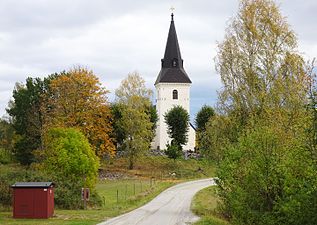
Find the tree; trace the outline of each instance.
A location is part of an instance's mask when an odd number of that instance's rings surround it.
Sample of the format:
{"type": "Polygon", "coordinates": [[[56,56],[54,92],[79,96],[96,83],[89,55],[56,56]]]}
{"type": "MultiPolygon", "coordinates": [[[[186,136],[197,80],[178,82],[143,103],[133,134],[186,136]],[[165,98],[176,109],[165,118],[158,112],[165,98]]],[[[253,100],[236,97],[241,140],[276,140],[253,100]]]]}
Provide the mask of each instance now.
{"type": "Polygon", "coordinates": [[[169,157],[167,158],[174,159],[174,161],[178,158],[182,156],[182,150],[179,145],[173,144],[167,144],[166,147],[165,154],[169,157]]]}
{"type": "Polygon", "coordinates": [[[157,116],[151,105],[150,98],[152,94],[151,90],[146,88],[144,79],[137,73],[128,74],[128,77],[122,81],[120,86],[116,91],[116,110],[117,119],[114,123],[115,129],[118,137],[118,141],[122,142],[122,149],[127,154],[129,161],[128,169],[133,169],[136,159],[150,147],[150,143],[154,136],[154,131],[155,126],[152,121],[156,121],[157,116]]]}
{"type": "Polygon", "coordinates": [[[195,120],[196,126],[198,131],[204,131],[207,123],[211,117],[212,118],[215,114],[215,112],[213,108],[209,106],[205,105],[204,105],[197,114],[195,120]]]}
{"type": "Polygon", "coordinates": [[[241,0],[238,14],[232,20],[227,30],[224,41],[219,44],[216,60],[216,67],[221,76],[224,89],[219,93],[218,110],[219,116],[214,118],[206,128],[209,138],[209,143],[222,146],[223,154],[219,157],[221,161],[217,171],[219,179],[218,184],[222,204],[221,208],[224,215],[228,217],[235,224],[313,224],[317,221],[308,221],[302,215],[316,215],[317,207],[310,207],[308,202],[315,198],[317,181],[313,173],[316,168],[307,148],[307,131],[310,124],[310,116],[307,112],[309,78],[306,73],[304,60],[298,53],[296,36],[280,13],[278,8],[272,0],[241,0]],[[212,136],[211,133],[214,128],[218,129],[212,136]]]}
{"type": "Polygon", "coordinates": [[[124,140],[126,137],[125,129],[124,128],[120,123],[120,122],[122,118],[122,114],[124,109],[124,105],[122,104],[116,103],[112,103],[111,106],[112,121],[113,131],[113,137],[116,147],[117,151],[121,151],[122,150],[121,148],[123,145],[124,140]]]}
{"type": "MultiPolygon", "coordinates": [[[[127,137],[125,129],[122,125],[121,121],[123,112],[126,105],[122,103],[112,103],[111,106],[111,110],[113,119],[112,123],[113,127],[113,137],[115,141],[118,152],[119,151],[124,150],[122,149],[123,143],[124,141],[127,137]]],[[[152,123],[151,132],[152,130],[151,140],[152,140],[155,134],[156,125],[158,118],[158,117],[155,106],[151,104],[148,108],[147,106],[145,112],[149,117],[150,121],[152,123]]]]}
{"type": "Polygon", "coordinates": [[[110,106],[107,99],[108,91],[103,87],[101,85],[98,79],[93,72],[83,68],[77,67],[54,79],[50,84],[50,92],[47,97],[48,105],[50,106],[45,112],[45,126],[47,130],[53,127],[62,127],[69,128],[74,127],[80,129],[88,139],[98,156],[103,156],[106,154],[113,155],[115,150],[112,138],[109,136],[112,132],[110,106]]]}
{"type": "Polygon", "coordinates": [[[17,83],[13,92],[13,100],[9,102],[9,106],[6,110],[11,117],[13,127],[16,133],[19,137],[15,143],[14,149],[17,160],[22,164],[27,165],[31,164],[35,159],[32,151],[42,147],[43,127],[43,119],[42,108],[46,107],[46,101],[44,94],[49,92],[48,84],[60,74],[53,74],[43,79],[37,78],[30,78],[30,77],[26,79],[26,84],[17,83]]]}
{"type": "Polygon", "coordinates": [[[39,166],[45,170],[48,174],[52,175],[59,180],[80,180],[81,185],[93,188],[96,182],[99,165],[99,159],[91,148],[88,140],[80,131],[73,128],[52,128],[46,133],[45,142],[45,150],[40,152],[41,161],[39,166]]]}
{"type": "Polygon", "coordinates": [[[150,121],[152,124],[151,131],[152,129],[152,134],[151,141],[154,138],[156,130],[158,118],[157,109],[156,111],[156,106],[152,104],[151,103],[149,107],[147,107],[146,112],[149,116],[150,117],[150,121]]]}
{"type": "Polygon", "coordinates": [[[317,77],[315,72],[313,71],[316,69],[315,65],[315,61],[314,59],[311,63],[307,63],[307,67],[306,69],[307,73],[309,76],[311,81],[309,87],[309,93],[308,95],[309,99],[308,112],[310,112],[311,118],[311,125],[309,131],[308,129],[309,136],[308,145],[311,152],[312,158],[317,161],[317,109],[317,85],[316,87],[317,81],[317,77]]]}
{"type": "Polygon", "coordinates": [[[133,170],[136,159],[140,157],[142,153],[146,152],[149,148],[151,140],[152,134],[151,130],[152,124],[150,121],[148,114],[128,105],[122,112],[122,118],[120,121],[120,125],[125,129],[126,137],[123,142],[123,148],[127,155],[129,160],[128,168],[133,170]]]}
{"type": "Polygon", "coordinates": [[[153,95],[153,91],[145,86],[145,81],[137,72],[133,72],[133,73],[128,74],[127,78],[122,81],[120,87],[116,90],[115,95],[116,93],[116,100],[118,103],[127,104],[131,104],[131,100],[134,96],[138,96],[139,100],[132,104],[139,104],[141,105],[136,106],[134,107],[138,107],[143,109],[149,116],[150,120],[152,124],[152,138],[153,140],[155,134],[156,126],[158,119],[156,108],[152,103],[151,105],[151,98],[153,95]]]}
{"type": "Polygon", "coordinates": [[[166,125],[167,124],[168,128],[167,133],[168,131],[169,136],[172,140],[170,145],[175,145],[182,149],[182,145],[186,144],[188,140],[189,122],[189,117],[188,113],[183,107],[179,106],[175,106],[167,112],[164,116],[165,120],[166,125]]]}
{"type": "Polygon", "coordinates": [[[145,84],[145,80],[136,72],[134,72],[128,74],[127,78],[121,81],[121,85],[120,86],[115,92],[118,103],[119,102],[127,103],[130,102],[131,97],[138,96],[144,100],[144,102],[140,102],[141,104],[145,104],[145,105],[150,103],[150,98],[152,97],[153,93],[151,89],[146,88],[145,84]]]}
{"type": "Polygon", "coordinates": [[[55,203],[60,207],[68,209],[75,209],[82,208],[82,202],[80,196],[80,192],[81,188],[86,187],[90,188],[91,193],[94,193],[94,188],[97,180],[99,164],[99,158],[97,157],[88,140],[78,129],[72,128],[52,128],[45,133],[43,150],[39,150],[35,153],[39,162],[32,165],[37,170],[45,172],[46,176],[53,180],[57,187],[55,193],[55,203]]]}
{"type": "Polygon", "coordinates": [[[10,163],[8,162],[12,161],[13,155],[14,145],[17,138],[13,127],[11,122],[5,119],[0,119],[0,165],[1,163],[3,164],[10,163]]]}
{"type": "Polygon", "coordinates": [[[199,138],[199,143],[200,153],[206,158],[214,161],[218,163],[222,160],[224,156],[224,152],[226,148],[231,143],[235,141],[236,132],[235,129],[235,124],[232,124],[228,116],[220,115],[215,115],[212,119],[207,122],[205,129],[202,133],[198,132],[199,138]]]}
{"type": "MultiPolygon", "coordinates": [[[[226,114],[232,113],[240,120],[242,126],[248,122],[248,118],[255,116],[259,116],[266,113],[265,108],[267,105],[277,109],[284,108],[291,103],[293,97],[298,100],[302,97],[306,95],[307,77],[305,74],[303,58],[296,51],[296,37],[272,0],[242,0],[240,4],[240,10],[237,16],[233,20],[227,31],[225,39],[218,47],[218,53],[216,59],[216,69],[220,73],[222,82],[225,87],[219,96],[220,100],[220,110],[226,114]],[[280,94],[276,99],[268,96],[276,96],[280,94]]],[[[304,103],[299,101],[300,106],[304,103]]]]}
{"type": "Polygon", "coordinates": [[[213,117],[215,116],[215,112],[213,108],[209,106],[205,105],[204,105],[197,114],[195,120],[196,125],[197,129],[196,135],[197,141],[197,145],[198,149],[203,150],[203,148],[209,147],[207,146],[203,146],[201,142],[201,139],[206,135],[204,134],[206,131],[206,125],[209,120],[213,117]]]}

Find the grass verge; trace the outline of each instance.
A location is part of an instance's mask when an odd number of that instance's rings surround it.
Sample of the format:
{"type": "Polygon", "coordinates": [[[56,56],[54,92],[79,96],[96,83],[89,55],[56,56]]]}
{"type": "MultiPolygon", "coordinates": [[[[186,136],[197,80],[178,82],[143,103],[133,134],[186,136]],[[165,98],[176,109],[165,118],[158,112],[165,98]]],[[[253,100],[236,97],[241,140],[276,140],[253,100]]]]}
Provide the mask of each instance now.
{"type": "Polygon", "coordinates": [[[218,200],[215,194],[215,188],[217,187],[212,186],[204,189],[200,191],[195,195],[193,200],[191,206],[192,211],[197,215],[201,217],[199,221],[194,224],[196,225],[231,225],[226,220],[222,219],[216,211],[218,200]]]}

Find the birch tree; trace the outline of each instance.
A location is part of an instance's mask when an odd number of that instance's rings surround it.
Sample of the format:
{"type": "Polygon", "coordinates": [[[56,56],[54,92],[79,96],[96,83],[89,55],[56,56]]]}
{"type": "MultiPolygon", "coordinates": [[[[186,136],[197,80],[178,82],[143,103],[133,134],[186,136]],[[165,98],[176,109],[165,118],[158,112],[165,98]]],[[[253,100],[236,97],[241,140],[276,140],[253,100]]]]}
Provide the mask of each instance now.
{"type": "Polygon", "coordinates": [[[153,118],[153,112],[151,111],[151,107],[150,97],[152,96],[152,92],[150,89],[146,88],[144,79],[137,73],[131,73],[121,83],[120,87],[116,91],[116,104],[118,104],[117,109],[121,109],[121,115],[119,119],[114,122],[116,126],[120,131],[121,134],[125,134],[121,137],[122,141],[122,149],[127,155],[129,162],[128,168],[133,169],[137,159],[150,148],[150,143],[154,135],[153,128],[153,118]]]}
{"type": "Polygon", "coordinates": [[[312,172],[315,168],[307,147],[307,133],[310,123],[310,117],[307,112],[308,98],[308,90],[310,79],[306,72],[304,60],[297,50],[297,40],[296,36],[274,2],[270,0],[241,0],[237,15],[231,20],[224,39],[218,46],[218,53],[216,59],[216,68],[221,77],[223,88],[219,94],[218,109],[219,117],[214,118],[213,122],[207,125],[209,133],[215,128],[221,129],[211,135],[209,140],[212,155],[212,148],[222,143],[222,153],[218,175],[219,196],[221,197],[223,213],[235,224],[304,224],[305,218],[299,215],[312,214],[312,210],[316,212],[316,207],[307,207],[307,199],[315,199],[310,192],[316,188],[316,179],[312,172]]]}

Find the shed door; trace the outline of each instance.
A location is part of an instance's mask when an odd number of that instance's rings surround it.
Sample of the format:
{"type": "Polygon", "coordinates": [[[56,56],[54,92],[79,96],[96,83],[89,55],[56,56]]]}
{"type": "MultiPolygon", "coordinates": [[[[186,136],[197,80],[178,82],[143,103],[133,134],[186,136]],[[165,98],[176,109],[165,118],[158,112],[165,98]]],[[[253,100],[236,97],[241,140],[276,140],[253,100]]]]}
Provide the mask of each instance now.
{"type": "Polygon", "coordinates": [[[15,193],[14,200],[15,201],[14,206],[14,213],[16,217],[20,217],[31,218],[33,217],[33,211],[34,213],[33,206],[33,192],[29,190],[31,189],[26,189],[18,188],[20,189],[15,189],[15,193]]]}
{"type": "Polygon", "coordinates": [[[34,192],[34,217],[37,218],[46,218],[48,217],[48,213],[47,211],[48,207],[47,204],[47,200],[48,188],[37,188],[33,190],[34,192]]]}

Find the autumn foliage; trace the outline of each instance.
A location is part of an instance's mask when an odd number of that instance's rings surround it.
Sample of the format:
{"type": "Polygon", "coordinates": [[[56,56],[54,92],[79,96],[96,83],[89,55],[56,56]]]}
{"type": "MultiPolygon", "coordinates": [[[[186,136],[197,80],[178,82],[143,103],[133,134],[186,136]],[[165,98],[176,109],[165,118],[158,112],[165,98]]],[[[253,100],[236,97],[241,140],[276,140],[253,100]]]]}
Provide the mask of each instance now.
{"type": "Polygon", "coordinates": [[[79,129],[88,139],[98,156],[103,156],[107,154],[113,155],[115,150],[112,139],[110,135],[112,131],[111,120],[111,114],[107,97],[108,92],[102,85],[92,71],[79,67],[77,67],[70,70],[66,73],[53,80],[50,85],[50,91],[47,96],[48,106],[45,111],[45,130],[54,127],[74,127],[79,129]]]}

